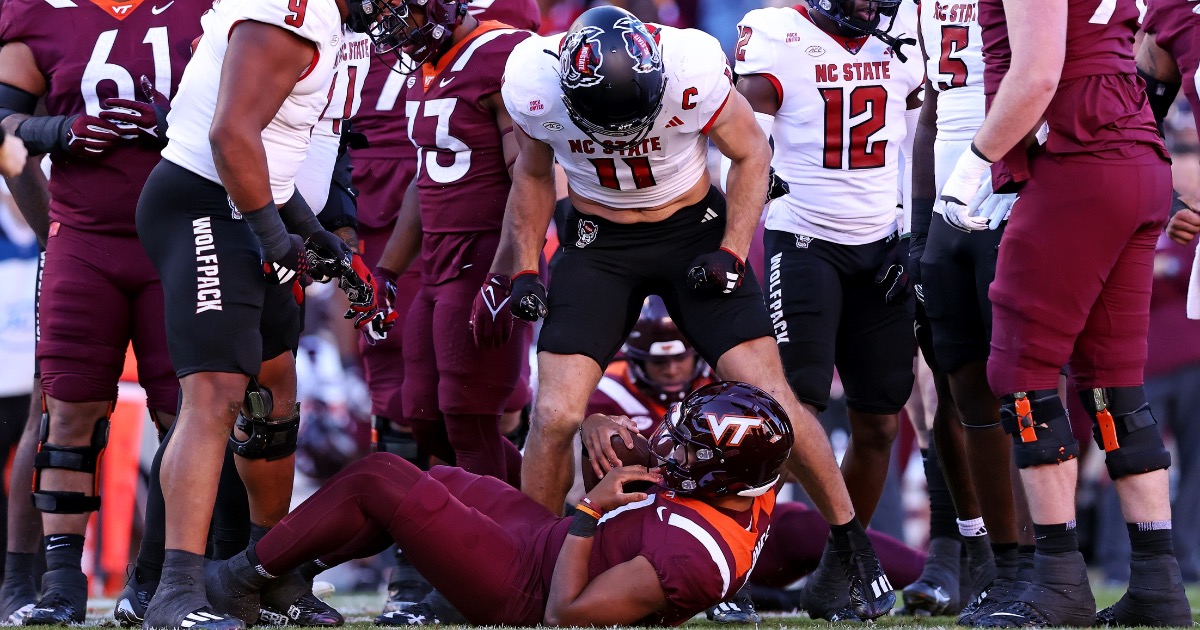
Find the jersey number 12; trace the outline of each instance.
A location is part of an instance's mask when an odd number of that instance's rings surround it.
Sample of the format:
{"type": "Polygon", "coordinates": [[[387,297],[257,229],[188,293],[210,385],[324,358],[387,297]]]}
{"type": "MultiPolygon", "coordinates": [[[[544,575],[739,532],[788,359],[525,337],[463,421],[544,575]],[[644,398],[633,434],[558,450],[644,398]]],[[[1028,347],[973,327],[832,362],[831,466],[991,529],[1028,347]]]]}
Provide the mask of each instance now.
{"type": "Polygon", "coordinates": [[[840,88],[821,88],[819,92],[825,104],[825,144],[823,156],[823,166],[828,169],[844,169],[855,170],[879,168],[885,165],[887,140],[870,141],[870,137],[885,127],[888,93],[881,85],[864,85],[849,90],[849,99],[845,98],[846,89],[840,88]],[[848,140],[845,127],[849,121],[856,118],[863,118],[849,127],[848,140]]]}

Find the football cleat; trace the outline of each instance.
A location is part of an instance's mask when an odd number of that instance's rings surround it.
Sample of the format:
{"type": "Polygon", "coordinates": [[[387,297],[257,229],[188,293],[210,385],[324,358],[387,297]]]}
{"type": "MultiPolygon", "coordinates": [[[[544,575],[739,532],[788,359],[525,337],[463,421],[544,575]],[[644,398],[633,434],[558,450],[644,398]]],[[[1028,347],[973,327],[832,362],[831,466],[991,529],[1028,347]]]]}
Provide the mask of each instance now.
{"type": "Polygon", "coordinates": [[[851,609],[858,618],[868,621],[889,613],[895,605],[896,597],[892,586],[872,549],[868,547],[852,551],[849,555],[849,594],[851,609]]]}
{"type": "Polygon", "coordinates": [[[265,623],[271,625],[311,627],[335,627],[342,626],[345,622],[344,618],[338,611],[322,600],[310,593],[306,593],[282,610],[264,602],[260,612],[259,624],[265,623]]]}
{"type": "Polygon", "coordinates": [[[87,601],[87,579],[80,569],[74,568],[66,568],[46,572],[42,578],[43,595],[22,621],[22,625],[68,625],[81,624],[85,620],[87,601]]]}
{"type": "Polygon", "coordinates": [[[400,610],[384,613],[375,618],[374,623],[381,626],[397,626],[430,625],[441,624],[442,622],[435,613],[432,607],[425,603],[420,602],[407,606],[400,610]]]}
{"type": "Polygon", "coordinates": [[[950,594],[942,586],[925,579],[921,579],[906,587],[902,590],[904,606],[900,614],[915,616],[939,616],[951,613],[953,604],[950,594]]]}
{"type": "Polygon", "coordinates": [[[759,624],[762,620],[762,616],[757,613],[748,592],[748,588],[744,587],[731,597],[706,611],[706,617],[711,621],[721,624],[759,624]]]}
{"type": "Polygon", "coordinates": [[[157,587],[157,583],[142,583],[138,581],[136,568],[133,568],[130,572],[124,587],[117,597],[113,615],[114,620],[123,627],[140,627],[144,621],[146,609],[157,587]]]}
{"type": "Polygon", "coordinates": [[[31,578],[6,582],[0,592],[0,625],[21,625],[25,617],[32,611],[37,601],[37,594],[31,578]]]}
{"type": "Polygon", "coordinates": [[[432,587],[406,558],[402,552],[395,555],[396,561],[396,566],[393,570],[388,586],[388,597],[381,613],[395,612],[421,601],[431,592],[432,587]]]}
{"type": "Polygon", "coordinates": [[[1083,557],[1078,551],[1070,554],[1050,556],[1039,553],[1034,556],[1034,581],[1025,585],[1021,592],[1014,594],[1014,601],[994,607],[987,613],[975,613],[973,624],[977,627],[1032,627],[1055,626],[1092,626],[1096,616],[1094,598],[1090,589],[1083,557]]]}
{"type": "Polygon", "coordinates": [[[808,577],[799,593],[798,600],[801,608],[807,612],[811,618],[832,621],[833,617],[849,607],[848,578],[844,567],[830,545],[827,545],[816,569],[808,577]]]}
{"type": "Polygon", "coordinates": [[[1102,610],[1096,616],[1096,625],[1125,626],[1193,626],[1191,611],[1176,558],[1170,555],[1164,556],[1134,557],[1131,562],[1131,576],[1127,592],[1113,605],[1102,610]]]}
{"type": "Polygon", "coordinates": [[[246,587],[236,578],[237,570],[248,562],[245,551],[227,560],[207,562],[205,569],[205,591],[214,609],[237,618],[251,625],[257,621],[261,606],[260,593],[256,590],[246,587]]]}

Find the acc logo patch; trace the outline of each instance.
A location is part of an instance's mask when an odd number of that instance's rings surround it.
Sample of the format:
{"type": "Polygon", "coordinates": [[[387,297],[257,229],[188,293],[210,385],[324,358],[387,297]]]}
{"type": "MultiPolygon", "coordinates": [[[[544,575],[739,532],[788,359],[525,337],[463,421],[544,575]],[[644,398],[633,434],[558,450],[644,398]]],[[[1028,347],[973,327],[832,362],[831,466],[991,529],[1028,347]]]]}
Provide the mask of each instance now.
{"type": "Polygon", "coordinates": [[[564,129],[564,125],[555,121],[548,121],[543,123],[543,127],[548,130],[554,132],[560,131],[564,129]]]}
{"type": "Polygon", "coordinates": [[[594,222],[590,220],[581,220],[578,224],[578,239],[575,245],[578,248],[583,248],[595,241],[598,234],[598,225],[594,222]]]}
{"type": "Polygon", "coordinates": [[[813,57],[818,57],[824,55],[826,51],[824,48],[818,45],[813,45],[808,47],[805,51],[808,54],[813,57]]]}

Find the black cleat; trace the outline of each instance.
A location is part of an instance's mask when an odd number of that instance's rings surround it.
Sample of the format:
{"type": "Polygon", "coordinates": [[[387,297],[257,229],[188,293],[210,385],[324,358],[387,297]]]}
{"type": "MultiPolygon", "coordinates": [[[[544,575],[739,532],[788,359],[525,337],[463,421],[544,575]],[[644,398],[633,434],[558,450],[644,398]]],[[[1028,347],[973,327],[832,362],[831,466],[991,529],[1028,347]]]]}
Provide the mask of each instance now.
{"type": "Polygon", "coordinates": [[[383,607],[383,613],[394,612],[413,604],[422,601],[432,591],[432,587],[407,559],[402,553],[396,553],[396,566],[393,570],[388,586],[388,598],[383,607]]]}
{"type": "Polygon", "coordinates": [[[1025,585],[1021,592],[1015,594],[1014,601],[994,607],[988,614],[976,613],[973,624],[977,627],[1003,627],[1092,626],[1095,620],[1095,603],[1088,580],[1084,560],[1079,551],[1068,554],[1051,556],[1037,553],[1034,558],[1035,566],[1034,581],[1025,585]]]}
{"type": "Polygon", "coordinates": [[[850,605],[848,585],[849,580],[844,567],[837,559],[837,555],[832,549],[832,545],[827,544],[817,567],[808,577],[798,594],[797,600],[801,608],[807,612],[811,618],[833,621],[833,617],[850,605]]]}
{"type": "Polygon", "coordinates": [[[873,620],[890,612],[896,603],[895,593],[872,548],[867,547],[854,550],[849,555],[849,594],[851,609],[855,616],[865,621],[873,620]]]}
{"type": "Polygon", "coordinates": [[[66,568],[46,572],[42,579],[43,595],[22,621],[22,625],[69,625],[82,624],[85,619],[87,602],[87,578],[80,569],[66,568]]]}
{"type": "Polygon", "coordinates": [[[431,606],[421,601],[404,607],[400,610],[383,613],[374,619],[375,625],[386,626],[405,626],[442,624],[441,619],[436,615],[431,606]]]}
{"type": "Polygon", "coordinates": [[[1096,616],[1097,625],[1140,626],[1193,626],[1191,611],[1176,558],[1170,555],[1139,558],[1135,557],[1131,563],[1131,575],[1128,590],[1114,605],[1100,611],[1096,616]]]}
{"type": "Polygon", "coordinates": [[[945,588],[928,580],[919,579],[902,590],[904,607],[899,614],[911,616],[941,616],[953,613],[954,602],[945,588]]]}
{"type": "Polygon", "coordinates": [[[335,609],[311,593],[306,593],[285,607],[278,608],[265,602],[260,612],[259,624],[310,627],[338,627],[343,625],[345,621],[344,617],[335,609]]]}
{"type": "Polygon", "coordinates": [[[215,611],[233,616],[243,621],[249,626],[257,622],[261,606],[260,591],[248,585],[238,577],[239,569],[244,570],[250,566],[245,551],[223,561],[210,561],[205,566],[205,592],[215,611]]]}
{"type": "Polygon", "coordinates": [[[143,625],[144,630],[182,629],[187,630],[245,630],[246,624],[237,618],[216,613],[205,596],[203,580],[198,576],[175,574],[165,570],[158,588],[146,609],[143,625]]]}
{"type": "Polygon", "coordinates": [[[116,599],[113,615],[114,620],[122,627],[140,627],[144,621],[146,609],[158,585],[157,582],[139,582],[136,566],[129,573],[126,584],[116,599]]]}
{"type": "Polygon", "coordinates": [[[37,592],[32,576],[20,576],[15,579],[6,579],[0,591],[0,625],[21,625],[24,619],[36,605],[38,599],[37,592]]]}
{"type": "Polygon", "coordinates": [[[721,624],[757,624],[762,621],[762,617],[756,611],[747,589],[744,585],[740,590],[731,597],[706,611],[706,616],[708,620],[721,624]]]}

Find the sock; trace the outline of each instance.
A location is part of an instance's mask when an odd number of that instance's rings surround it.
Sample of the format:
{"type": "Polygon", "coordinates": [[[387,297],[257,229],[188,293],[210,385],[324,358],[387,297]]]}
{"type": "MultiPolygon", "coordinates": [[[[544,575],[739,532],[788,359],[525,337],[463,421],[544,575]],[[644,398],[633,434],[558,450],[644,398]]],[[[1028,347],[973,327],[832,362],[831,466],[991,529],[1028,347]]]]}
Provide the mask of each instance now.
{"type": "Polygon", "coordinates": [[[1021,581],[1031,581],[1033,576],[1034,568],[1034,559],[1036,548],[1034,545],[1018,545],[1018,579],[1021,581]]]}
{"type": "Polygon", "coordinates": [[[997,576],[1016,581],[1021,560],[1017,543],[994,543],[991,545],[992,551],[997,567],[997,576]]]}
{"type": "Polygon", "coordinates": [[[869,539],[864,528],[856,517],[843,525],[830,525],[830,539],[834,551],[841,552],[849,552],[870,544],[869,539]]]}
{"type": "Polygon", "coordinates": [[[5,556],[4,583],[15,582],[32,579],[36,558],[36,554],[32,553],[6,552],[5,556]]]}
{"type": "Polygon", "coordinates": [[[982,517],[975,518],[966,520],[956,519],[959,534],[964,537],[983,537],[987,535],[987,530],[982,517]]]}
{"type": "Polygon", "coordinates": [[[47,571],[72,568],[80,570],[84,543],[84,536],[76,534],[56,534],[43,537],[43,544],[45,551],[47,571]]]}
{"type": "Polygon", "coordinates": [[[297,570],[306,582],[311,583],[315,578],[319,574],[330,568],[329,566],[317,559],[305,563],[299,566],[297,570]]]}
{"type": "Polygon", "coordinates": [[[251,544],[255,543],[262,539],[270,530],[270,527],[259,525],[251,522],[250,527],[250,533],[249,540],[251,544]]]}
{"type": "Polygon", "coordinates": [[[1172,534],[1172,520],[1160,521],[1127,523],[1128,530],[1133,554],[1148,557],[1169,555],[1174,554],[1172,534]]]}
{"type": "Polygon", "coordinates": [[[1073,519],[1067,523],[1051,524],[1041,524],[1033,523],[1036,553],[1044,554],[1063,555],[1078,551],[1078,539],[1076,529],[1076,521],[1073,519]]]}
{"type": "Polygon", "coordinates": [[[936,448],[921,449],[922,461],[926,478],[930,504],[930,538],[958,538],[958,532],[955,526],[956,516],[952,495],[945,480],[936,449],[936,448]]]}

